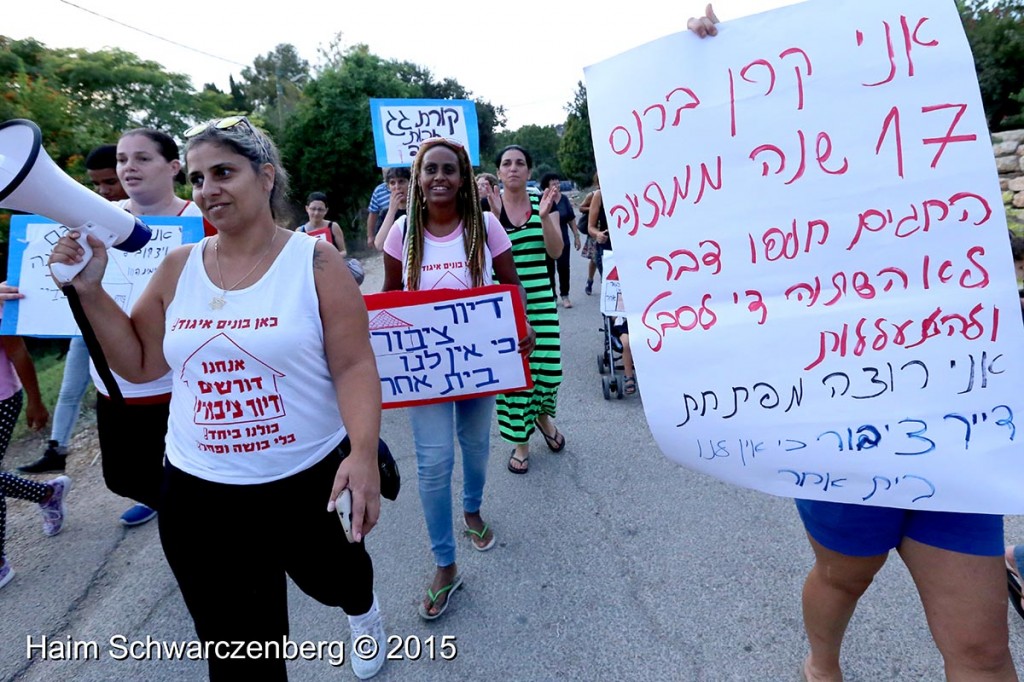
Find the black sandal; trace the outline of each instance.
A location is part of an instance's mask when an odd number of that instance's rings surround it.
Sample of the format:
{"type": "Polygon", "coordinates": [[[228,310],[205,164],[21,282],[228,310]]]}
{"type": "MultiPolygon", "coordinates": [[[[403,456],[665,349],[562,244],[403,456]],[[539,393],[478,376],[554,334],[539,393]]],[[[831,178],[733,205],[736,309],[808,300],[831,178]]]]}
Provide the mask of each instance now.
{"type": "Polygon", "coordinates": [[[520,475],[528,473],[529,469],[529,459],[528,457],[524,459],[516,456],[516,450],[513,449],[507,466],[508,470],[513,473],[520,475]],[[513,461],[525,466],[519,468],[513,467],[513,461]]]}
{"type": "Polygon", "coordinates": [[[1008,563],[1006,567],[1008,585],[1009,599],[1010,603],[1021,617],[1024,618],[1024,585],[1018,575],[1008,563]]]}
{"type": "Polygon", "coordinates": [[[552,452],[561,452],[565,447],[566,443],[564,435],[560,433],[556,427],[555,436],[550,436],[544,431],[539,422],[535,422],[535,425],[545,439],[547,445],[552,452]]]}

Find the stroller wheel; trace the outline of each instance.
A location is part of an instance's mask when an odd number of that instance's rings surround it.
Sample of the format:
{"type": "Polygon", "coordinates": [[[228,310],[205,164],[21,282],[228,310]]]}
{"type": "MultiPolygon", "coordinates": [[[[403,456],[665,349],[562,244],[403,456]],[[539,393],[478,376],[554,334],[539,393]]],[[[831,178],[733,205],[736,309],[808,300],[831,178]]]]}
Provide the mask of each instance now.
{"type": "Polygon", "coordinates": [[[605,375],[602,379],[602,383],[603,395],[605,400],[611,400],[611,379],[605,375]]]}
{"type": "Polygon", "coordinates": [[[606,374],[608,370],[608,366],[607,359],[604,355],[598,353],[597,358],[598,367],[600,375],[606,374]]]}
{"type": "Polygon", "coordinates": [[[616,398],[620,400],[623,399],[625,394],[624,389],[624,381],[620,378],[615,379],[615,390],[616,398]]]}

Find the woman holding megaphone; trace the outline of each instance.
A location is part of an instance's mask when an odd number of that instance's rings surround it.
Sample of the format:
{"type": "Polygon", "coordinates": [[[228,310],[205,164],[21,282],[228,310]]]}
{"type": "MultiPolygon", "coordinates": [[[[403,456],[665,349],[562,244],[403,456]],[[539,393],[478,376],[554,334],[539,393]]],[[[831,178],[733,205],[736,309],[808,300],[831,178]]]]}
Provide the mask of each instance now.
{"type": "MultiPolygon", "coordinates": [[[[159,524],[162,546],[203,642],[249,642],[240,653],[208,659],[211,680],[287,679],[283,653],[261,647],[288,637],[287,574],[307,595],[347,612],[353,641],[377,640],[377,654],[369,658],[350,657],[355,674],[363,680],[377,673],[384,661],[385,634],[373,586],[373,567],[362,541],[378,521],[380,483],[377,465],[381,393],[364,302],[341,254],[331,245],[279,227],[274,219],[286,210],[287,178],[273,142],[244,118],[236,116],[201,124],[186,132],[188,173],[196,203],[218,234],[172,251],[159,267],[128,316],[100,286],[108,255],[101,242],[89,237],[95,255],[72,281],[112,368],[133,382],[148,382],[170,375],[173,381],[159,524]],[[343,489],[351,500],[351,544],[334,509],[343,489]],[[244,513],[243,523],[215,523],[226,508],[244,513]],[[343,458],[339,446],[347,434],[352,452],[343,458]]],[[[50,264],[80,265],[84,252],[74,230],[55,245],[50,264]]]]}

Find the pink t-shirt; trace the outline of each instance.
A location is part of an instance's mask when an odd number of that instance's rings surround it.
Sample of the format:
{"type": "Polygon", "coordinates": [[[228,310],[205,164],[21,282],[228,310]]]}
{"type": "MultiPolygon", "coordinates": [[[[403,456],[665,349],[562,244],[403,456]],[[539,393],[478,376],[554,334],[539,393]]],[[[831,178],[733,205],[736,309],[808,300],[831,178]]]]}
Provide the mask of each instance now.
{"type": "MultiPolygon", "coordinates": [[[[461,222],[451,234],[444,237],[435,237],[428,232],[424,234],[424,248],[419,290],[444,289],[471,289],[471,282],[463,241],[463,226],[461,222]]],[[[487,238],[487,261],[484,272],[486,285],[491,283],[491,259],[511,249],[511,243],[499,221],[493,214],[485,211],[484,216],[487,238]]],[[[384,243],[384,252],[404,264],[403,245],[407,216],[402,216],[392,227],[384,243]]]]}

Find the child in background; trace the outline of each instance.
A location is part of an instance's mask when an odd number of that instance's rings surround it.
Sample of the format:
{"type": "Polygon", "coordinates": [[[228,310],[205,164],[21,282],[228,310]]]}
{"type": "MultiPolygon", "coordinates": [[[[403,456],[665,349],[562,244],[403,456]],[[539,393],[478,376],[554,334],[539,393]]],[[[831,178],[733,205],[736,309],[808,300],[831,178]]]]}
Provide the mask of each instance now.
{"type": "Polygon", "coordinates": [[[478,195],[481,197],[480,202],[482,212],[490,212],[490,206],[487,197],[495,189],[499,188],[499,181],[497,177],[491,173],[481,172],[475,176],[478,189],[478,195]]]}
{"type": "Polygon", "coordinates": [[[637,387],[634,364],[630,345],[628,329],[628,321],[626,317],[615,317],[610,329],[611,334],[619,341],[622,347],[622,357],[624,377],[623,384],[623,391],[624,395],[634,395],[637,391],[637,387]]]}
{"type": "Polygon", "coordinates": [[[388,209],[382,221],[381,226],[374,240],[374,246],[378,251],[382,251],[388,234],[391,228],[398,219],[406,215],[408,192],[411,176],[411,167],[393,167],[387,169],[385,176],[390,195],[390,199],[388,209]]]}
{"type": "MultiPolygon", "coordinates": [[[[0,465],[6,451],[24,400],[24,393],[29,394],[26,414],[29,427],[36,431],[44,428],[50,416],[42,401],[34,365],[22,338],[17,336],[0,336],[0,465]]],[[[14,578],[14,572],[4,552],[4,545],[6,537],[6,498],[11,497],[27,500],[39,504],[43,517],[43,533],[48,536],[54,536],[62,530],[65,510],[64,506],[66,494],[71,489],[71,480],[66,476],[60,476],[46,483],[40,483],[5,472],[0,472],[0,589],[14,578]]]]}

